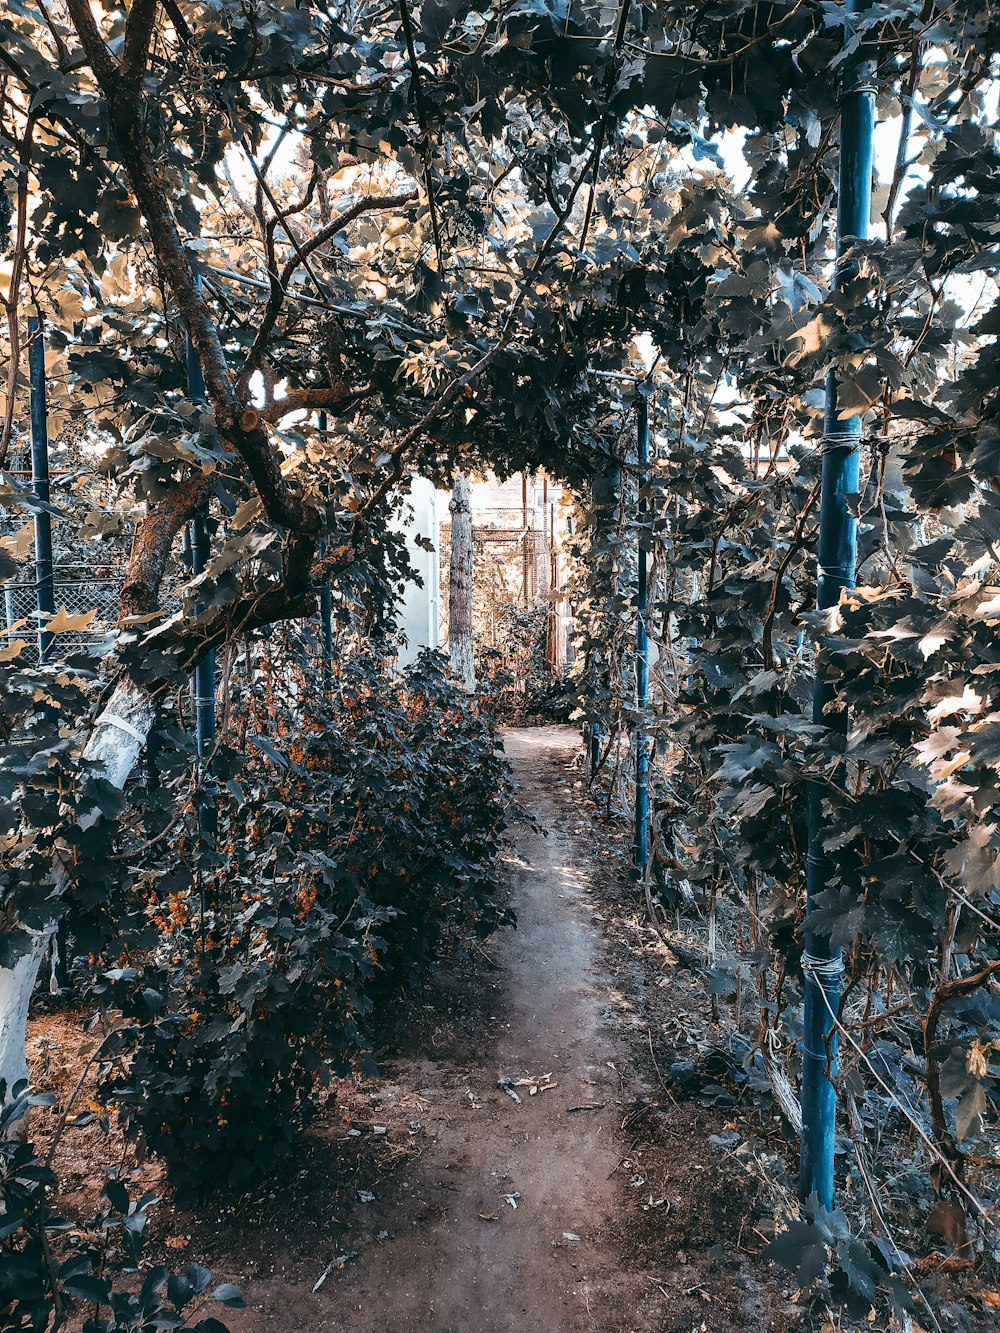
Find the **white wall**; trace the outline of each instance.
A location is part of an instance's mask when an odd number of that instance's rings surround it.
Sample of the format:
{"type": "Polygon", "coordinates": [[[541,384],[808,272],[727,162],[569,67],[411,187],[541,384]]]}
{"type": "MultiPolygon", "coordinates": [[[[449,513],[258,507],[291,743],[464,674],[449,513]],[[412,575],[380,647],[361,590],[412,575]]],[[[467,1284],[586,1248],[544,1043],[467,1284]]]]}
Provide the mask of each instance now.
{"type": "Polygon", "coordinates": [[[439,647],[440,555],[440,515],[438,494],[431,482],[424,478],[415,477],[399,510],[392,520],[393,527],[406,533],[409,561],[422,579],[423,587],[414,582],[407,583],[398,607],[398,622],[406,640],[398,655],[398,666],[405,667],[414,661],[422,649],[439,647]],[[433,544],[433,551],[427,551],[416,543],[416,537],[428,538],[433,544]]]}

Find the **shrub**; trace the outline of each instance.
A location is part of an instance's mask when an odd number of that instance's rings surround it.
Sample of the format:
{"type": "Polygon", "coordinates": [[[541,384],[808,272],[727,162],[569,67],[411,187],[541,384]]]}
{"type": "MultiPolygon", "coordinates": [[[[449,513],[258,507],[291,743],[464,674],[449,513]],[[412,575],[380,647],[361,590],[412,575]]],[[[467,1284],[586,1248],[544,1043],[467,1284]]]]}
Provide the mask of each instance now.
{"type": "Polygon", "coordinates": [[[551,630],[552,607],[545,603],[525,608],[515,601],[506,601],[498,607],[492,631],[502,647],[487,648],[477,652],[477,671],[480,681],[481,695],[490,698],[497,715],[514,722],[538,719],[561,723],[569,722],[577,706],[575,691],[566,677],[554,674],[548,659],[548,641],[551,630]]]}
{"type": "Polygon", "coordinates": [[[337,860],[339,872],[333,892],[339,911],[348,895],[360,892],[383,916],[379,932],[384,944],[375,981],[378,989],[418,980],[434,963],[443,941],[460,946],[464,933],[485,937],[511,916],[496,900],[496,860],[514,793],[507,763],[498,752],[495,729],[473,700],[446,679],[438,659],[426,653],[405,676],[375,675],[363,660],[348,664],[327,724],[313,732],[306,759],[312,774],[322,774],[322,787],[335,798],[325,805],[319,834],[337,860]]]}
{"type": "Polygon", "coordinates": [[[329,1075],[371,1061],[361,1024],[377,1002],[425,975],[443,953],[512,919],[497,899],[497,853],[512,797],[512,782],[491,721],[445,677],[439,660],[429,655],[401,676],[373,653],[358,654],[339,665],[329,697],[316,690],[294,655],[278,658],[272,649],[240,703],[241,726],[217,758],[217,828],[213,847],[201,850],[193,811],[149,853],[136,857],[122,892],[140,904],[132,945],[117,943],[120,966],[107,968],[96,990],[126,1017],[116,1061],[105,1069],[102,1092],[165,1161],[182,1189],[248,1185],[293,1145],[329,1075]],[[156,945],[145,948],[152,924],[156,945]]]}
{"type": "MultiPolygon", "coordinates": [[[[228,1333],[226,1324],[209,1315],[190,1322],[207,1302],[212,1272],[194,1262],[178,1275],[158,1266],[147,1269],[141,1285],[121,1285],[120,1278],[139,1272],[148,1210],[157,1200],[151,1194],[133,1201],[123,1180],[111,1178],[104,1187],[101,1209],[79,1230],[52,1212],[48,1190],[56,1181],[50,1165],[39,1158],[31,1141],[18,1137],[23,1117],[33,1108],[53,1105],[53,1097],[32,1093],[22,1082],[0,1111],[0,1235],[4,1243],[0,1256],[0,1328],[39,1332],[64,1325],[70,1316],[77,1316],[81,1333],[149,1333],[168,1328],[184,1333],[228,1333]]],[[[224,1283],[210,1295],[228,1307],[244,1304],[238,1288],[224,1283]]]]}

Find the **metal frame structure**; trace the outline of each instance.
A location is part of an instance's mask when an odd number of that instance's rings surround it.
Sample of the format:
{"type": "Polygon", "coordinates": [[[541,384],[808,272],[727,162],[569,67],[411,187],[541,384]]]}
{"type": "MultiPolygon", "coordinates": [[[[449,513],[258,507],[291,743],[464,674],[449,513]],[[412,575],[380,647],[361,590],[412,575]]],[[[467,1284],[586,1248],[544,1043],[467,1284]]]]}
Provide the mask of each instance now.
{"type": "MultiPolygon", "coordinates": [[[[645,721],[645,714],[649,701],[649,645],[646,621],[648,612],[648,552],[640,530],[637,541],[636,699],[637,720],[635,732],[635,818],[634,840],[636,872],[640,880],[645,876],[648,858],[649,783],[649,752],[645,721]]],[[[646,493],[650,452],[649,413],[647,397],[640,390],[636,404],[637,450],[638,468],[637,482],[639,494],[638,514],[641,522],[647,515],[648,507],[646,493]]]]}
{"type": "Polygon", "coordinates": [[[46,507],[51,503],[49,469],[44,330],[39,319],[33,317],[28,320],[29,344],[28,355],[29,365],[31,464],[32,488],[35,498],[40,502],[34,511],[34,529],[38,659],[43,663],[53,637],[44,626],[55,610],[53,551],[51,514],[46,507]]]}
{"type": "MultiPolygon", "coordinates": [[[[837,1053],[836,1017],[843,966],[840,952],[827,936],[809,930],[809,918],[818,895],[827,886],[833,867],[824,845],[831,831],[824,811],[825,785],[814,782],[810,790],[805,949],[802,960],[804,979],[804,1009],[801,1098],[803,1124],[800,1163],[800,1197],[805,1200],[815,1195],[822,1206],[833,1207],[837,1053]]],[[[859,490],[862,422],[858,415],[839,420],[837,378],[832,368],[827,376],[821,481],[818,551],[817,605],[820,610],[837,606],[843,591],[853,586],[856,568],[857,524],[848,499],[859,490]]],[[[875,112],[874,63],[861,47],[844,60],[838,197],[836,285],[842,285],[853,265],[843,258],[855,242],[869,236],[871,208],[875,112]]],[[[812,721],[846,737],[848,726],[846,707],[827,717],[827,707],[836,699],[836,688],[817,673],[813,690],[812,721]]],[[[867,8],[871,0],[847,0],[843,40],[849,49],[857,17],[867,8]]]]}

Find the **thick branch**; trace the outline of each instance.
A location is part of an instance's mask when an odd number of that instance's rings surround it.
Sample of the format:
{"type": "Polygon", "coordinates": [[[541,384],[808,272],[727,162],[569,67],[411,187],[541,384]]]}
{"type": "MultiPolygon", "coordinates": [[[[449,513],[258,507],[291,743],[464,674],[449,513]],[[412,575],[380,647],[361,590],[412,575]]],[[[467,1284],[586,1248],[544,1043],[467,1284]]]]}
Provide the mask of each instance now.
{"type": "Polygon", "coordinates": [[[240,378],[240,385],[247,385],[251,377],[260,367],[269,337],[275,326],[295,271],[316,250],[328,242],[352,222],[365,213],[393,209],[413,200],[416,196],[416,189],[410,189],[393,195],[366,197],[354,204],[309,238],[296,242],[293,255],[287,260],[280,274],[274,275],[273,266],[269,264],[271,280],[269,295],[254,342],[249,351],[240,378]]]}
{"type": "Polygon", "coordinates": [[[181,664],[185,670],[192,670],[210,649],[232,640],[235,636],[285,620],[303,618],[315,613],[318,605],[313,585],[312,568],[317,543],[311,534],[289,534],[284,547],[282,579],[268,585],[264,590],[245,594],[206,622],[172,640],[156,639],[158,645],[180,648],[181,664]]]}
{"type": "Polygon", "coordinates": [[[157,610],[159,591],[174,540],[196,509],[208,496],[214,484],[214,474],[198,472],[185,480],[154,506],[136,528],[127,570],[120,597],[120,615],[122,619],[147,615],[157,610]]]}
{"type": "Polygon", "coordinates": [[[260,410],[262,417],[270,423],[276,423],[295,411],[324,411],[335,415],[340,414],[374,393],[375,389],[370,384],[354,391],[342,382],[331,386],[311,387],[290,390],[281,398],[275,400],[260,410]]]}
{"type": "Polygon", "coordinates": [[[27,235],[30,188],[29,170],[32,162],[34,132],[37,116],[34,110],[27,115],[24,132],[18,148],[18,158],[21,169],[18,179],[15,224],[15,236],[10,268],[7,296],[0,299],[5,311],[8,329],[9,355],[6,382],[4,411],[0,425],[0,467],[5,466],[12,432],[21,358],[20,316],[20,291],[27,260],[27,235]]]}
{"type": "Polygon", "coordinates": [[[192,34],[176,0],[163,0],[163,8],[171,22],[178,37],[183,44],[187,46],[191,45],[193,40],[192,34]]]}
{"type": "Polygon", "coordinates": [[[110,99],[110,89],[117,88],[119,76],[119,71],[100,33],[92,10],[87,0],[67,0],[67,7],[84,51],[99,83],[110,99]]]}
{"type": "Polygon", "coordinates": [[[122,60],[120,70],[120,94],[127,100],[136,101],[140,95],[142,82],[147,68],[150,48],[158,10],[158,0],[133,0],[126,21],[122,60]]]}

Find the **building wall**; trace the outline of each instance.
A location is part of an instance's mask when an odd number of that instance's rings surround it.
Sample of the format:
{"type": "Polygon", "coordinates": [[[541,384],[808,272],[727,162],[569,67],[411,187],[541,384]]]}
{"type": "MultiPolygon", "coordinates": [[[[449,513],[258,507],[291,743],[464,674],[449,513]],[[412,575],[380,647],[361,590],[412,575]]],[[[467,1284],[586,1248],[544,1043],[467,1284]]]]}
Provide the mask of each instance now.
{"type": "MultiPolygon", "coordinates": [[[[474,540],[474,621],[481,644],[492,641],[488,625],[497,601],[530,607],[548,600],[555,570],[557,587],[563,562],[560,551],[567,532],[560,487],[546,481],[541,474],[529,477],[525,494],[521,473],[502,481],[491,474],[472,483],[472,509],[474,540]]],[[[397,658],[401,668],[412,663],[424,647],[437,648],[447,641],[447,595],[450,546],[449,491],[436,490],[428,480],[415,477],[393,522],[393,526],[407,534],[409,558],[424,584],[408,583],[398,607],[399,626],[407,639],[397,658]],[[431,553],[416,543],[417,537],[429,538],[435,545],[431,553]]],[[[553,608],[551,651],[556,671],[565,667],[568,607],[563,601],[553,608]]]]}
{"type": "Polygon", "coordinates": [[[422,585],[414,581],[407,584],[398,608],[398,621],[405,638],[398,657],[399,666],[404,667],[412,663],[423,649],[439,647],[440,551],[440,496],[430,481],[416,476],[412,481],[404,503],[393,520],[393,526],[406,534],[409,561],[420,576],[422,585]],[[428,551],[416,543],[419,536],[434,543],[434,550],[428,551]]]}

